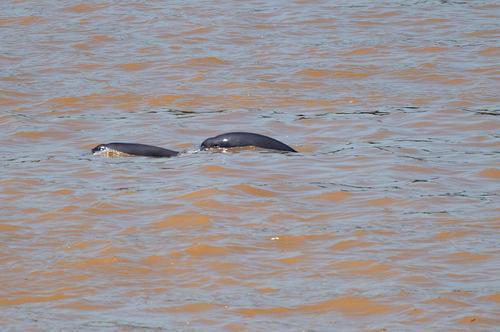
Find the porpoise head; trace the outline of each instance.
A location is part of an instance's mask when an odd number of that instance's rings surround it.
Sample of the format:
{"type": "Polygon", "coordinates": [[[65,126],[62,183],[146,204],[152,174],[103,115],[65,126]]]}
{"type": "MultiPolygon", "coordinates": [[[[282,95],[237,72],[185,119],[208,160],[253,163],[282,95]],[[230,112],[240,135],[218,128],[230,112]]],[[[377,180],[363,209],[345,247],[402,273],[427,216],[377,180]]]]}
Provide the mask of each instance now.
{"type": "Polygon", "coordinates": [[[92,154],[98,154],[103,153],[108,149],[106,145],[107,144],[101,144],[95,147],[91,150],[92,154]]]}
{"type": "Polygon", "coordinates": [[[213,148],[228,148],[232,147],[232,145],[227,137],[226,138],[212,137],[203,141],[200,147],[200,150],[207,150],[213,148]]]}

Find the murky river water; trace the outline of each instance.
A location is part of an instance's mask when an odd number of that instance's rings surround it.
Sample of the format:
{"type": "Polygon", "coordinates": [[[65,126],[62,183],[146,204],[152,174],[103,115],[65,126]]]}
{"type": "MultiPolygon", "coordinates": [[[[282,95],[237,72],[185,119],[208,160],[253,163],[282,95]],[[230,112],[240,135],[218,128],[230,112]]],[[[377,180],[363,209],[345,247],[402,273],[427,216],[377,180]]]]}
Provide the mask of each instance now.
{"type": "Polygon", "coordinates": [[[499,151],[500,5],[495,1],[152,1],[88,2],[4,0],[0,4],[0,325],[3,330],[178,330],[277,331],[385,330],[389,331],[460,330],[493,331],[500,325],[499,192],[500,166],[499,151]],[[200,143],[209,136],[236,130],[262,133],[279,139],[299,150],[299,155],[250,150],[223,153],[196,151],[200,143]],[[94,145],[115,141],[139,142],[187,152],[169,159],[95,157],[88,152],[94,145]]]}

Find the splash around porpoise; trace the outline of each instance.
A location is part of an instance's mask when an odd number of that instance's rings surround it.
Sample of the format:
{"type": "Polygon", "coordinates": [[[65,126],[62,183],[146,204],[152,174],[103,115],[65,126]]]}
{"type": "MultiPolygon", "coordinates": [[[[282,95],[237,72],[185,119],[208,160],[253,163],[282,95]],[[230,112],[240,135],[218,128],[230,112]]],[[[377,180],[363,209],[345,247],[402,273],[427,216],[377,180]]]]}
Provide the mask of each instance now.
{"type": "MultiPolygon", "coordinates": [[[[246,132],[231,132],[205,139],[200,146],[200,150],[219,149],[224,149],[254,146],[252,147],[288,152],[298,152],[289,146],[273,138],[259,134],[246,132]]],[[[92,154],[109,157],[140,156],[163,158],[177,156],[180,152],[150,145],[136,143],[132,143],[112,142],[114,143],[100,144],[91,150],[92,154]]]]}

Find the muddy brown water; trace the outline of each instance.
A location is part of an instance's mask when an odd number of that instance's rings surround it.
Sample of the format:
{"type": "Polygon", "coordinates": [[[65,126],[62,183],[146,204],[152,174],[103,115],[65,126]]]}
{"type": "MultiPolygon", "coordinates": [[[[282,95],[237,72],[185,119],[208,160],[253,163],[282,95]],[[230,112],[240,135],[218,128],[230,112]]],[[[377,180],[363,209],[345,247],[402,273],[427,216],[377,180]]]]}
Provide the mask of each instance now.
{"type": "Polygon", "coordinates": [[[0,325],[3,330],[106,330],[321,331],[342,330],[387,331],[460,330],[493,331],[500,325],[499,228],[500,131],[499,112],[500,5],[495,1],[173,1],[122,2],[20,1],[8,0],[0,2],[0,325]],[[197,147],[207,137],[235,130],[256,132],[278,138],[301,152],[295,155],[247,149],[228,153],[198,152],[197,147]],[[94,145],[114,141],[140,142],[186,152],[171,159],[95,157],[88,152],[94,145]]]}

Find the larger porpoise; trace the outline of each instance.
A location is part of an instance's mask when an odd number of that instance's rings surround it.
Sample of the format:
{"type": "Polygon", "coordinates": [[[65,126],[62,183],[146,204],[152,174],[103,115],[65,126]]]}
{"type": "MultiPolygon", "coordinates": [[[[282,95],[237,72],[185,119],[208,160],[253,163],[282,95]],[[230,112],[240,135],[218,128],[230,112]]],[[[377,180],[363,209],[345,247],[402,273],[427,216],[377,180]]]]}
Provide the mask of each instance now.
{"type": "Polygon", "coordinates": [[[259,134],[246,132],[231,132],[208,138],[202,142],[200,149],[205,150],[212,148],[229,148],[251,146],[268,149],[291,152],[298,152],[286,144],[285,144],[273,138],[259,134]]]}

